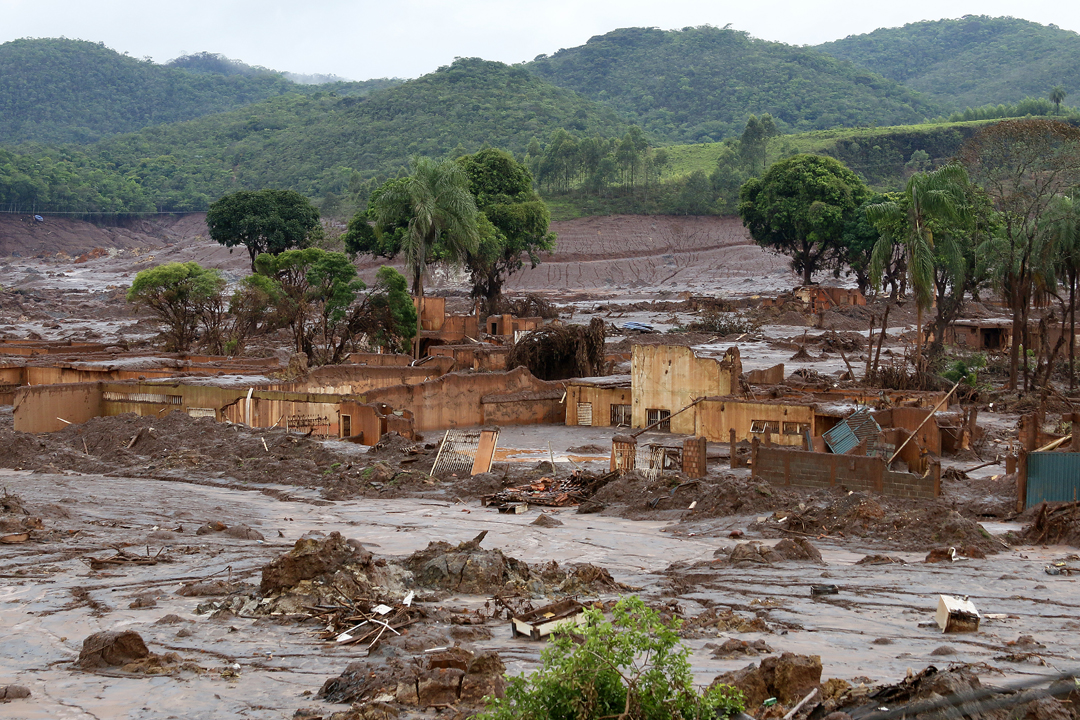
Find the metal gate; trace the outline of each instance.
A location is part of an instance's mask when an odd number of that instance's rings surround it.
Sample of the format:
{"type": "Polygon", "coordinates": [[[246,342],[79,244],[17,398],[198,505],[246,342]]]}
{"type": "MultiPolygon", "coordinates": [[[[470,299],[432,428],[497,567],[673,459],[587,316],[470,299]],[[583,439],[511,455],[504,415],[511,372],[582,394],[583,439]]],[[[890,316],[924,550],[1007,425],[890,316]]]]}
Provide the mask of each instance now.
{"type": "Polygon", "coordinates": [[[1027,457],[1027,475],[1026,506],[1031,507],[1041,502],[1071,502],[1080,500],[1080,453],[1050,452],[1032,452],[1027,457]]]}

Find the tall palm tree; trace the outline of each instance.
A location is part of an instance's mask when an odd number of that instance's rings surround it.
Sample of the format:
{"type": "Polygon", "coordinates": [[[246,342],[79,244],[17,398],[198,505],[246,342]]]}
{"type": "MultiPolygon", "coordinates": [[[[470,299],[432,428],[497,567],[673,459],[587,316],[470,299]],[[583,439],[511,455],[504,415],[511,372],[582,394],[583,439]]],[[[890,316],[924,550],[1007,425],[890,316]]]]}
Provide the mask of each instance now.
{"type": "Polygon", "coordinates": [[[407,270],[412,275],[413,293],[418,298],[417,329],[415,352],[419,354],[423,291],[423,275],[428,265],[435,260],[453,263],[461,262],[467,252],[475,252],[479,241],[475,200],[469,189],[468,179],[460,165],[452,160],[436,161],[426,157],[412,157],[411,173],[403,182],[390,184],[374,205],[376,232],[400,222],[403,212],[408,220],[402,247],[407,270]]]}
{"type": "Polygon", "coordinates": [[[942,255],[948,263],[958,262],[959,248],[951,242],[940,248],[936,248],[932,226],[934,221],[960,221],[967,215],[964,191],[968,184],[967,172],[961,165],[950,164],[930,172],[914,174],[908,181],[900,202],[892,201],[866,206],[866,218],[882,232],[882,236],[872,249],[871,274],[874,285],[879,286],[883,269],[891,254],[895,243],[899,242],[905,248],[910,283],[915,295],[918,327],[917,340],[917,359],[922,355],[923,313],[933,302],[935,255],[942,255]],[[902,227],[901,237],[896,237],[891,228],[902,227]]]}
{"type": "Polygon", "coordinates": [[[1055,114],[1060,114],[1060,106],[1067,94],[1063,87],[1058,85],[1051,89],[1049,96],[1050,101],[1055,104],[1055,114]]]}

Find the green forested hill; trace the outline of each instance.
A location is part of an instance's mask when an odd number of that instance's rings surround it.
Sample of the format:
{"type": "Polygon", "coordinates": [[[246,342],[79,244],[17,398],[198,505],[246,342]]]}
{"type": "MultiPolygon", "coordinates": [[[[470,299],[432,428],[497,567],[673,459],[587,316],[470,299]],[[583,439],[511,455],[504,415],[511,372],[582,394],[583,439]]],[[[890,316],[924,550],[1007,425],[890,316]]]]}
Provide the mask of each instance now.
{"type": "Polygon", "coordinates": [[[743,32],[706,26],[675,31],[641,28],[622,29],[590,39],[585,45],[540,57],[526,65],[529,70],[559,86],[566,87],[614,107],[657,137],[678,142],[710,142],[740,133],[749,114],[771,113],[785,132],[863,125],[893,125],[918,122],[941,111],[940,107],[899,84],[815,50],[756,39],[743,32]]]}
{"type": "Polygon", "coordinates": [[[1074,32],[1013,18],[978,16],[967,16],[956,20],[925,21],[854,36],[817,46],[818,50],[851,62],[919,91],[954,110],[1000,103],[1014,103],[1026,97],[1046,97],[1052,86],[1061,85],[1074,103],[1080,93],[1080,36],[1074,32]]]}
{"type": "MultiPolygon", "coordinates": [[[[0,44],[0,143],[7,144],[27,141],[88,143],[118,133],[132,132],[144,127],[192,119],[233,109],[289,92],[318,92],[318,87],[298,85],[269,70],[252,68],[204,53],[165,66],[129,57],[97,43],[63,39],[23,39],[0,44]]],[[[398,81],[386,80],[363,83],[338,83],[332,88],[340,94],[362,94],[398,81]]]]}
{"type": "MultiPolygon", "coordinates": [[[[220,195],[238,189],[289,188],[319,199],[352,195],[366,178],[395,173],[415,154],[441,157],[453,151],[472,152],[489,143],[523,155],[532,138],[546,138],[558,127],[589,135],[623,135],[627,126],[614,111],[547,82],[521,68],[474,59],[463,59],[424,77],[360,98],[324,93],[279,96],[238,110],[184,122],[145,128],[139,132],[113,137],[62,156],[79,178],[87,172],[78,168],[110,168],[135,185],[161,210],[201,210],[220,195]]],[[[43,183],[26,171],[26,153],[39,154],[46,151],[23,148],[6,163],[0,154],[0,205],[26,207],[35,202],[42,209],[83,211],[84,207],[60,207],[72,194],[63,192],[62,173],[55,182],[43,183]]]]}

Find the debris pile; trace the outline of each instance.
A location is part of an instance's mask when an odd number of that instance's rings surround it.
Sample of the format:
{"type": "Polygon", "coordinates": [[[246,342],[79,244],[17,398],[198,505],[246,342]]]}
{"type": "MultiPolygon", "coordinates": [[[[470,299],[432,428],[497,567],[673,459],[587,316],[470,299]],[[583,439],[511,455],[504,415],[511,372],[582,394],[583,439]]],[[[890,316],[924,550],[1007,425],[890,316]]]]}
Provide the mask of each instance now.
{"type": "Polygon", "coordinates": [[[506,686],[505,665],[495,651],[474,651],[462,646],[451,646],[413,657],[392,656],[374,661],[363,660],[351,663],[340,676],[326,680],[318,696],[331,703],[354,703],[356,711],[373,703],[380,703],[394,709],[393,718],[397,709],[420,708],[479,707],[486,696],[502,697],[506,686]]]}
{"type": "Polygon", "coordinates": [[[755,564],[766,565],[787,561],[798,561],[825,564],[820,553],[807,539],[801,538],[784,538],[773,546],[753,541],[737,544],[728,552],[723,549],[717,551],[716,556],[720,557],[726,554],[727,563],[742,567],[755,564]]]}
{"type": "Polygon", "coordinates": [[[42,519],[30,515],[29,510],[25,508],[20,497],[14,494],[9,494],[6,487],[0,497],[0,543],[8,544],[26,542],[34,531],[43,529],[42,519]]]}
{"type": "Polygon", "coordinates": [[[856,537],[904,550],[925,550],[928,544],[949,546],[968,549],[972,552],[995,553],[1003,549],[1003,543],[995,539],[980,525],[969,518],[964,517],[941,501],[920,501],[881,497],[872,498],[865,493],[853,492],[820,506],[811,507],[799,512],[774,515],[767,523],[780,529],[813,537],[856,537]]]}
{"type": "Polygon", "coordinates": [[[765,620],[759,617],[746,617],[737,613],[730,609],[710,608],[695,616],[684,619],[679,631],[680,635],[687,639],[700,639],[708,637],[714,637],[725,632],[747,633],[751,632],[768,633],[773,632],[765,620]]]}
{"type": "Polygon", "coordinates": [[[498,549],[486,550],[479,547],[486,534],[485,530],[471,540],[454,546],[444,541],[432,541],[425,549],[415,552],[403,562],[404,567],[412,572],[416,583],[423,587],[463,593],[488,595],[509,592],[526,592],[539,595],[543,593],[542,583],[532,577],[527,564],[505,555],[498,549]]]}
{"type": "Polygon", "coordinates": [[[510,503],[519,503],[555,507],[563,507],[582,504],[600,489],[619,476],[619,472],[614,472],[598,475],[584,471],[576,471],[568,477],[559,479],[544,477],[533,483],[527,485],[506,488],[496,493],[481,498],[483,505],[500,505],[510,503]]]}
{"type": "Polygon", "coordinates": [[[1051,505],[1043,502],[1037,511],[1033,524],[1024,529],[1023,534],[1024,539],[1033,544],[1065,544],[1080,548],[1080,502],[1051,505]]]}

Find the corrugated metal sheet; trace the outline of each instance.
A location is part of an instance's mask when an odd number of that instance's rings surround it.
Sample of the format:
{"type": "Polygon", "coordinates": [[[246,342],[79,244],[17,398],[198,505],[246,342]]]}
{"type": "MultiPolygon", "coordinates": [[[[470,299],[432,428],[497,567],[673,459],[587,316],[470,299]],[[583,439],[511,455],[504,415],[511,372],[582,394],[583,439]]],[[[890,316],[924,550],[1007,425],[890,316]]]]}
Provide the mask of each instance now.
{"type": "Polygon", "coordinates": [[[822,435],[833,454],[844,454],[860,444],[863,440],[867,440],[867,455],[872,454],[881,428],[872,416],[869,408],[863,408],[854,413],[822,435]]]}
{"type": "Polygon", "coordinates": [[[1034,452],[1027,456],[1028,470],[1026,505],[1030,507],[1044,501],[1051,502],[1070,502],[1080,500],[1080,453],[1050,452],[1034,452]]]}

